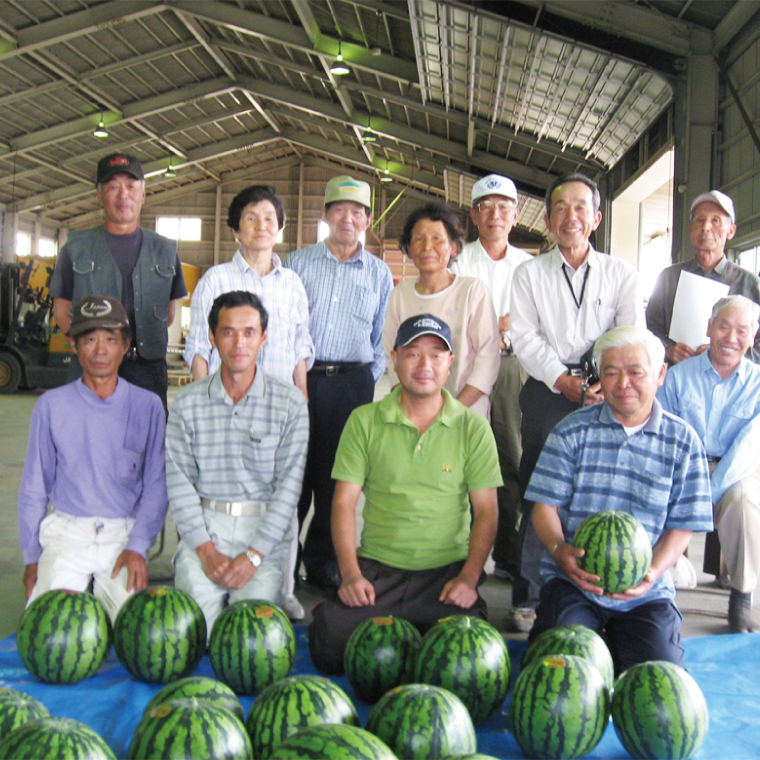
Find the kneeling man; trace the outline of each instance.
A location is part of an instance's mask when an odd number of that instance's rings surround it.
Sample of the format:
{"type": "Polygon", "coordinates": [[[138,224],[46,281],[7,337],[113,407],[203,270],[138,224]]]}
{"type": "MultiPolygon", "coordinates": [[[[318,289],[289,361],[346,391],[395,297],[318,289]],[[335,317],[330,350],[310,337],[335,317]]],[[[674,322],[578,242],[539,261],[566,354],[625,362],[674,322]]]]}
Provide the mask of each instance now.
{"type": "Polygon", "coordinates": [[[680,362],[669,370],[658,397],[664,408],[679,416],[693,426],[705,446],[711,473],[711,489],[715,523],[721,546],[721,562],[728,574],[731,589],[728,610],[729,630],[734,633],[746,633],[754,628],[751,617],[752,593],[760,578],[760,367],[744,357],[754,344],[760,313],[760,306],[744,296],[734,295],[720,299],[714,306],[708,326],[709,348],[707,352],[680,362]]]}
{"type": "Polygon", "coordinates": [[[426,313],[411,317],[400,325],[392,355],[400,385],[381,401],[360,407],[352,413],[341,436],[332,475],[337,480],[332,510],[332,534],[342,579],[337,598],[325,600],[314,609],[309,639],[313,664],[327,674],[342,674],[344,649],[350,634],[362,621],[379,614],[403,617],[424,631],[441,618],[455,614],[486,616],[486,604],[477,591],[483,575],[483,567],[494,541],[498,519],[496,489],[502,482],[494,437],[486,420],[451,397],[443,388],[454,359],[449,326],[426,313]],[[356,506],[361,492],[366,497],[360,548],[356,548],[356,506]]]}
{"type": "Polygon", "coordinates": [[[165,414],[159,397],[120,378],[117,371],[130,345],[130,328],[126,311],[118,300],[102,296],[87,296],[74,305],[68,334],[82,370],[82,378],[44,393],[35,405],[31,420],[28,447],[18,500],[19,534],[26,568],[23,581],[29,603],[49,589],[85,591],[93,581],[93,592],[114,621],[121,606],[134,591],[145,588],[148,581],[146,554],[164,522],[167,506],[164,460],[165,414]]]}
{"type": "Polygon", "coordinates": [[[533,525],[545,551],[541,562],[542,584],[536,620],[529,639],[558,624],[582,624],[605,636],[618,674],[633,664],[649,660],[666,660],[683,666],[683,649],[680,644],[681,615],[675,603],[675,591],[669,571],[688,546],[693,531],[712,530],[709,477],[703,448],[692,427],[665,411],[654,397],[666,374],[663,344],[644,328],[620,327],[609,331],[597,340],[594,349],[605,402],[570,414],[552,430],[544,447],[525,496],[534,502],[533,525]],[[576,561],[584,554],[571,543],[577,528],[586,517],[606,509],[629,512],[643,524],[653,544],[652,566],[640,584],[621,593],[607,595],[594,583],[599,578],[581,570],[576,561]]]}
{"type": "Polygon", "coordinates": [[[215,373],[186,387],[175,399],[168,421],[166,451],[167,483],[171,511],[181,539],[175,562],[176,569],[175,586],[192,595],[205,613],[209,633],[225,604],[244,599],[262,599],[282,604],[281,590],[293,535],[291,522],[300,494],[308,440],[308,413],[304,396],[296,386],[264,374],[256,365],[257,354],[266,341],[268,315],[257,295],[244,291],[231,291],[216,297],[209,315],[209,335],[212,346],[217,349],[222,366],[215,373]]]}

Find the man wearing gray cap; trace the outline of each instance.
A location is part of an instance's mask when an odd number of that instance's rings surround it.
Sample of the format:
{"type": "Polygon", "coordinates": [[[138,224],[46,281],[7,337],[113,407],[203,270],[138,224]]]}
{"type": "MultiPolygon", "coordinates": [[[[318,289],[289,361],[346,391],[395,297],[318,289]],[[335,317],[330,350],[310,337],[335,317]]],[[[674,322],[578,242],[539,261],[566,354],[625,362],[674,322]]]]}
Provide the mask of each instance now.
{"type": "Polygon", "coordinates": [[[336,598],[327,599],[316,606],[308,635],[313,664],[327,674],[342,673],[344,646],[355,627],[370,617],[392,615],[404,618],[424,632],[442,617],[459,614],[485,617],[486,603],[478,593],[484,564],[493,545],[497,520],[496,488],[501,482],[494,438],[486,419],[453,398],[444,388],[454,359],[450,326],[429,313],[410,317],[400,324],[391,356],[400,383],[383,400],[354,410],[344,429],[332,469],[337,481],[332,510],[333,537],[343,579],[336,598]],[[356,507],[361,493],[365,496],[360,548],[356,546],[356,507]]]}
{"type": "Polygon", "coordinates": [[[510,244],[508,238],[519,217],[518,194],[513,181],[500,175],[492,174],[475,181],[472,189],[470,217],[479,234],[477,239],[465,246],[450,267],[455,274],[480,278],[490,289],[502,339],[499,375],[491,393],[491,424],[497,444],[504,485],[498,490],[499,524],[493,555],[496,576],[511,580],[518,576],[520,555],[519,532],[521,501],[519,486],[519,463],[522,452],[520,431],[522,415],[519,404],[520,390],[527,377],[513,351],[510,335],[510,297],[514,270],[520,264],[531,259],[530,254],[510,244]]]}
{"type": "MultiPolygon", "coordinates": [[[[662,341],[666,348],[666,357],[671,365],[705,351],[710,345],[706,343],[696,348],[670,340],[669,334],[673,312],[673,306],[681,272],[687,272],[729,285],[728,295],[742,295],[760,305],[760,280],[757,276],[728,260],[725,254],[725,245],[736,233],[736,219],[733,202],[730,197],[717,189],[700,195],[691,204],[690,236],[696,253],[695,259],[673,265],[663,270],[657,279],[648,304],[646,314],[647,327],[662,341]]],[[[760,363],[760,335],[747,353],[747,358],[756,363],[760,363]]]]}
{"type": "Polygon", "coordinates": [[[386,368],[382,335],[392,283],[389,266],[366,250],[359,238],[371,224],[371,191],[368,183],[346,176],[337,176],[327,182],[322,218],[330,228],[326,240],[288,255],[282,264],[298,274],[307,292],[310,316],[309,329],[315,348],[315,361],[307,376],[310,424],[310,441],[298,519],[302,525],[314,497],[314,513],[303,548],[303,559],[309,582],[323,589],[336,589],[339,578],[330,532],[330,514],[334,485],[330,475],[341,432],[353,408],[373,401],[374,387],[386,368]]]}
{"type": "MultiPolygon", "coordinates": [[[[53,311],[56,322],[64,334],[69,330],[71,305],[87,295],[102,294],[118,299],[128,314],[134,340],[121,365],[120,376],[159,395],[166,411],[168,326],[173,322],[177,300],[185,297],[187,292],[175,242],[139,226],[140,212],[146,196],[144,174],[139,160],[129,154],[113,153],[100,160],[97,167],[96,192],[104,213],[104,225],[88,230],[71,232],[58,257],[49,290],[54,299],[53,311]]],[[[79,368],[74,360],[70,369],[70,378],[78,377],[79,368]]]]}
{"type": "Polygon", "coordinates": [[[93,580],[94,595],[102,602],[112,621],[130,594],[148,585],[146,554],[163,524],[167,506],[164,447],[165,415],[157,396],[118,377],[119,366],[130,345],[130,329],[126,311],[117,299],[89,295],[78,302],[72,311],[69,335],[82,368],[82,378],[44,393],[34,407],[23,475],[18,498],[19,537],[26,568],[23,581],[29,603],[49,589],[87,590],[93,580]]]}

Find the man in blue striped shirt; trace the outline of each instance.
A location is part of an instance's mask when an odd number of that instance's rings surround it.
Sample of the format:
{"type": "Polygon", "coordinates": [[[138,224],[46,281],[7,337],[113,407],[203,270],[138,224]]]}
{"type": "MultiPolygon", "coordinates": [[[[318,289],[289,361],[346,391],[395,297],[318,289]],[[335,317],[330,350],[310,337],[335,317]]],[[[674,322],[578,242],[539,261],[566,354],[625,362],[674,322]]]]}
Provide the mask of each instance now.
{"type": "Polygon", "coordinates": [[[760,577],[760,418],[760,366],[745,358],[755,341],[760,313],[760,305],[741,295],[731,295],[718,300],[714,306],[708,328],[709,350],[679,363],[670,369],[658,397],[664,408],[680,417],[693,426],[705,446],[711,473],[711,488],[716,528],[719,534],[722,559],[731,587],[728,610],[729,629],[734,633],[745,633],[753,629],[751,614],[752,594],[760,577]]]}
{"type": "Polygon", "coordinates": [[[356,407],[373,401],[374,387],[385,370],[385,357],[382,339],[388,301],[393,282],[388,266],[365,249],[359,238],[371,223],[371,192],[368,183],[345,176],[331,178],[326,187],[323,220],[328,224],[329,234],[326,240],[287,255],[283,265],[298,274],[307,292],[310,313],[309,330],[315,346],[315,362],[307,376],[310,423],[310,443],[298,519],[302,525],[314,497],[314,513],[303,548],[303,559],[309,582],[325,590],[338,587],[339,577],[330,526],[331,505],[335,483],[331,475],[340,435],[350,414],[356,407]]]}
{"type": "Polygon", "coordinates": [[[536,621],[529,639],[558,624],[582,624],[605,636],[618,672],[638,662],[657,659],[683,665],[683,649],[680,644],[680,614],[675,603],[675,591],[669,571],[686,549],[693,531],[712,530],[712,511],[707,463],[702,445],[691,426],[663,410],[654,397],[665,376],[664,347],[654,335],[643,328],[621,327],[608,331],[595,343],[594,353],[606,402],[574,412],[559,423],[549,435],[525,495],[534,502],[533,525],[545,550],[541,565],[542,585],[536,621]],[[640,584],[621,593],[606,595],[594,582],[600,579],[578,568],[577,560],[584,552],[569,543],[584,518],[603,510],[625,511],[638,519],[645,527],[654,548],[650,569],[640,584]]]}

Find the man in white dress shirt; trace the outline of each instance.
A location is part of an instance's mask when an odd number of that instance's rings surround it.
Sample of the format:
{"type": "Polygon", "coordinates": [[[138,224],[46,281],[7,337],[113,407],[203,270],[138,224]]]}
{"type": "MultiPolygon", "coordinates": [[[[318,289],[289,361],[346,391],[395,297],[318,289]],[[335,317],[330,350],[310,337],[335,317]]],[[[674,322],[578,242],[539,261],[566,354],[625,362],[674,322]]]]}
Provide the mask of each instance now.
{"type": "Polygon", "coordinates": [[[508,237],[519,217],[517,190],[513,180],[493,173],[474,182],[472,190],[471,220],[478,230],[478,238],[465,246],[449,268],[458,275],[477,277],[490,288],[501,335],[501,352],[499,375],[491,393],[491,424],[497,444],[503,484],[498,490],[499,526],[493,552],[496,576],[511,580],[518,576],[520,555],[519,532],[521,501],[519,485],[519,465],[522,452],[520,435],[521,417],[518,394],[527,376],[514,354],[510,336],[510,299],[513,275],[518,265],[533,258],[526,251],[509,244],[508,237]]]}
{"type": "MultiPolygon", "coordinates": [[[[520,486],[524,493],[547,436],[555,424],[581,405],[592,405],[603,400],[599,382],[587,384],[580,360],[604,332],[618,326],[644,326],[643,306],[639,293],[637,272],[627,263],[596,251],[588,241],[602,220],[599,189],[592,180],[578,173],[560,176],[547,190],[545,221],[558,243],[549,251],[518,267],[513,278],[511,334],[515,353],[529,375],[519,397],[523,414],[522,435],[523,454],[520,465],[520,486]]],[[[513,605],[522,606],[538,599],[538,566],[541,550],[532,528],[528,528],[523,545],[520,582],[513,587],[513,605]]],[[[524,509],[527,524],[532,504],[526,502],[524,509]]]]}

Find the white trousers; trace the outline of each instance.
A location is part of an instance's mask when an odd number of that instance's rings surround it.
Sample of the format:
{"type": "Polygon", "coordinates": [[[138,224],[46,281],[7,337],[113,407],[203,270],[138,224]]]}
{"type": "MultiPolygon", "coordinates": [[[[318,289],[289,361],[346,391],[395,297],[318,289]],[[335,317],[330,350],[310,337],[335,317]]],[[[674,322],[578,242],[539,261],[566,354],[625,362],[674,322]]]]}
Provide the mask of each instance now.
{"type": "MultiPolygon", "coordinates": [[[[285,569],[289,567],[293,530],[292,524],[280,543],[264,559],[251,580],[242,589],[227,589],[215,583],[206,576],[196,551],[181,540],[175,559],[175,586],[192,596],[201,608],[205,616],[209,637],[215,621],[225,606],[244,599],[260,599],[281,605],[285,569]]],[[[211,540],[218,551],[233,558],[246,551],[253,539],[260,517],[243,516],[237,517],[204,509],[203,516],[211,540]]]]}
{"type": "Polygon", "coordinates": [[[111,577],[116,560],[126,547],[134,522],[131,518],[78,517],[54,510],[41,521],[39,537],[42,553],[39,560],[37,581],[26,606],[42,594],[52,589],[65,589],[75,591],[86,591],[93,579],[93,594],[103,605],[113,623],[120,608],[133,593],[127,591],[128,571],[124,567],[115,578],[111,577]]]}

